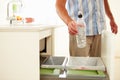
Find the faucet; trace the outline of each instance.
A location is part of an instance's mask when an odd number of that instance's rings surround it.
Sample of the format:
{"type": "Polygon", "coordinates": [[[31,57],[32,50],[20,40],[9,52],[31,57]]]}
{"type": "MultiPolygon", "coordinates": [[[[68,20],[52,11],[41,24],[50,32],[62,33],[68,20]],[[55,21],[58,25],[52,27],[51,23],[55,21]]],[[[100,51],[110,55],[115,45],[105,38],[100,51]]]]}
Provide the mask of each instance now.
{"type": "Polygon", "coordinates": [[[11,25],[12,23],[13,25],[13,21],[17,21],[16,17],[17,15],[15,14],[19,13],[19,12],[23,5],[21,0],[13,0],[9,2],[8,1],[7,8],[7,20],[9,20],[11,25]]]}

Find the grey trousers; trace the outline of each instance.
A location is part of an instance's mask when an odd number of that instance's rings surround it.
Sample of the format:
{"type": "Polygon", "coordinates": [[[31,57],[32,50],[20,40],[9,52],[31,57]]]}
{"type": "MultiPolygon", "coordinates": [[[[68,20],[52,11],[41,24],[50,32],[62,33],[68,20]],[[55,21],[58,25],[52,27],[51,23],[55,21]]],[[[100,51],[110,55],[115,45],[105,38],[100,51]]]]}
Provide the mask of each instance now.
{"type": "Polygon", "coordinates": [[[100,57],[101,55],[101,35],[87,36],[87,41],[86,39],[87,43],[85,48],[79,48],[77,47],[76,36],[74,35],[70,35],[70,42],[69,40],[70,44],[69,48],[70,52],[70,56],[74,56],[85,57],[89,56],[92,57],[100,57]]]}

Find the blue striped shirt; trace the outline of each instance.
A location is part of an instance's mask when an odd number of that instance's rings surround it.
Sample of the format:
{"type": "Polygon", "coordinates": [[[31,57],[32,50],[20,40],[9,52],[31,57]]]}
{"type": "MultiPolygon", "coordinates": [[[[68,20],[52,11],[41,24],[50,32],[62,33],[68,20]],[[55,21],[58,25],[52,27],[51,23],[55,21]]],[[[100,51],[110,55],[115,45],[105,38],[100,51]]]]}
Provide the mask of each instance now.
{"type": "Polygon", "coordinates": [[[77,20],[78,11],[81,11],[83,14],[86,25],[86,35],[89,36],[94,35],[101,34],[102,30],[104,29],[106,24],[105,17],[104,2],[104,0],[67,0],[67,8],[69,15],[73,18],[71,19],[77,20]]]}

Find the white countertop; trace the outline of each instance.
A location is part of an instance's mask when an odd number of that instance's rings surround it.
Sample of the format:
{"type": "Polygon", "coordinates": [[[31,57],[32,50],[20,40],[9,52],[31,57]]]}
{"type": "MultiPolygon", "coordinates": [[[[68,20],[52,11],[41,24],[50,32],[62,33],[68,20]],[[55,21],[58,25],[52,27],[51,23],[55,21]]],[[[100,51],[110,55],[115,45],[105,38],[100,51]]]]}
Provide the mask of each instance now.
{"type": "Polygon", "coordinates": [[[65,25],[50,25],[36,24],[23,24],[19,25],[0,25],[0,32],[13,31],[39,31],[43,30],[48,29],[56,28],[64,26],[65,25]]]}

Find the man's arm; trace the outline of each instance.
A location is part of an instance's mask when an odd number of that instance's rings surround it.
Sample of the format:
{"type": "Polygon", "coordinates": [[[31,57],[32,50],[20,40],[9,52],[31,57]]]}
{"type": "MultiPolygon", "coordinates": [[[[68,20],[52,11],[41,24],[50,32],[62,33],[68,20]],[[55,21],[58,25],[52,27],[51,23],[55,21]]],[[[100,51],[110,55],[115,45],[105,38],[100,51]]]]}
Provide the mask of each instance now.
{"type": "Polygon", "coordinates": [[[108,2],[108,0],[104,0],[104,2],[105,10],[106,14],[110,20],[111,29],[113,33],[117,34],[118,30],[117,28],[118,28],[116,23],[115,22],[114,18],[110,9],[108,2]]]}
{"type": "Polygon", "coordinates": [[[56,10],[59,16],[65,23],[66,24],[67,24],[71,21],[73,20],[69,17],[69,16],[67,11],[65,7],[66,3],[66,0],[56,0],[56,10]]]}
{"type": "Polygon", "coordinates": [[[69,33],[73,35],[77,33],[76,22],[73,20],[72,19],[68,14],[68,13],[65,6],[66,6],[66,1],[68,0],[56,0],[56,5],[55,3],[57,13],[59,16],[64,22],[68,27],[69,33]]]}

